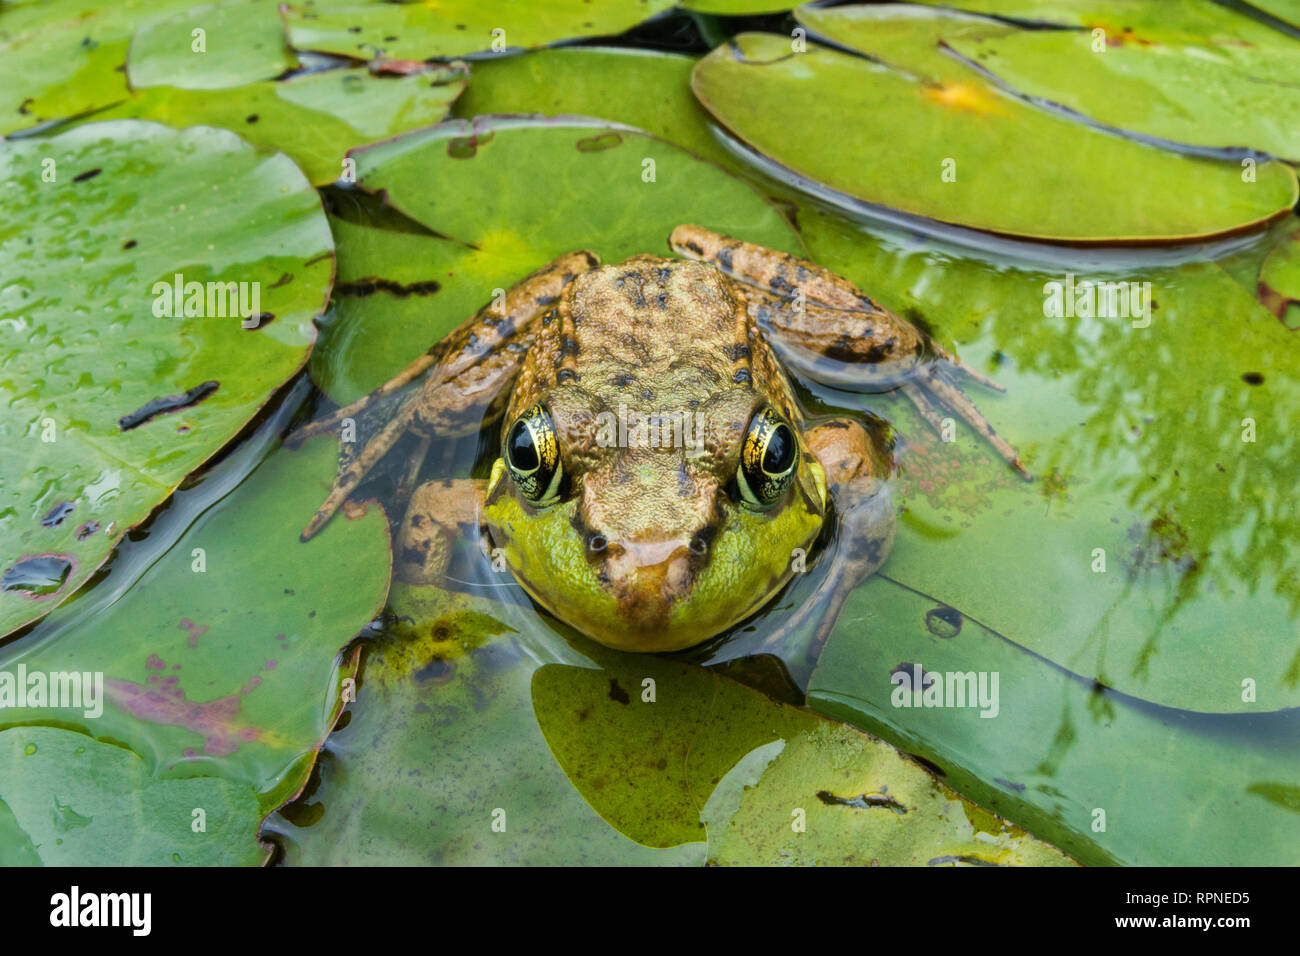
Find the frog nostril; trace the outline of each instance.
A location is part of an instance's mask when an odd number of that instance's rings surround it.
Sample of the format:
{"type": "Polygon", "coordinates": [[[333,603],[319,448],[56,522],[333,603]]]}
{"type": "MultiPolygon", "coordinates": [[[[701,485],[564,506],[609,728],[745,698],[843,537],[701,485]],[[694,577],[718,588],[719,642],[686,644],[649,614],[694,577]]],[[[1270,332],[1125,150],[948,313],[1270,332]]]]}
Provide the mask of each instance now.
{"type": "Polygon", "coordinates": [[[597,533],[592,533],[587,539],[587,546],[590,551],[594,553],[598,553],[602,552],[606,549],[608,542],[604,535],[597,533]]]}

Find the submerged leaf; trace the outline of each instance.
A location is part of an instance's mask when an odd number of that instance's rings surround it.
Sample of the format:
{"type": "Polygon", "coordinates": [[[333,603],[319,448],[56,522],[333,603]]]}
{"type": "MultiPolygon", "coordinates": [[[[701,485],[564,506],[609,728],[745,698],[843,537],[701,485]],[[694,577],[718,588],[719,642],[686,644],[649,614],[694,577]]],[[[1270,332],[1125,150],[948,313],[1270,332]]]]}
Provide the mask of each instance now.
{"type": "Polygon", "coordinates": [[[59,866],[212,866],[257,865],[268,857],[255,838],[260,815],[255,795],[248,786],[212,777],[153,780],[145,760],[132,751],[71,731],[46,727],[20,727],[0,730],[0,861],[59,866]]]}
{"type": "MultiPolygon", "coordinates": [[[[1300,817],[1273,781],[1300,781],[1300,757],[1293,743],[1300,726],[1300,710],[1269,714],[1201,715],[1155,706],[1105,689],[1024,650],[1006,636],[891,579],[886,570],[852,595],[812,677],[808,705],[819,712],[881,734],[942,767],[950,785],[1090,864],[1215,866],[1224,865],[1291,866],[1300,861],[1300,817]],[[916,666],[943,694],[922,702],[895,675],[916,666]],[[958,696],[960,686],[983,681],[993,700],[987,707],[974,695],[958,696]],[[939,613],[948,622],[946,630],[932,624],[939,613]]],[[[1229,664],[1234,675],[1248,670],[1229,664]]]]}
{"type": "Polygon", "coordinates": [[[631,838],[655,847],[707,840],[710,861],[723,864],[939,865],[1062,865],[1071,862],[1059,852],[959,796],[883,741],[774,701],[713,671],[659,658],[603,652],[592,652],[602,669],[553,665],[535,672],[532,686],[535,715],[553,753],[576,787],[604,819],[631,838]]]}
{"type": "Polygon", "coordinates": [[[1007,392],[981,395],[980,408],[1023,453],[1036,481],[1020,482],[960,425],[946,442],[904,403],[885,395],[866,398],[866,407],[890,420],[902,440],[894,499],[902,509],[896,545],[881,572],[975,619],[1063,668],[1143,700],[1192,711],[1238,713],[1300,706],[1295,625],[1300,613],[1300,555],[1291,544],[1300,534],[1300,516],[1283,503],[1300,455],[1300,386],[1290,374],[1297,342],[1242,286],[1212,264],[1153,265],[1008,268],[912,243],[899,247],[805,209],[799,217],[815,259],[854,278],[869,294],[901,314],[919,317],[957,345],[964,360],[996,376],[1007,392]],[[1257,698],[1242,695],[1246,677],[1258,688],[1257,698]],[[1108,301],[1101,282],[1124,293],[1108,301]]]}

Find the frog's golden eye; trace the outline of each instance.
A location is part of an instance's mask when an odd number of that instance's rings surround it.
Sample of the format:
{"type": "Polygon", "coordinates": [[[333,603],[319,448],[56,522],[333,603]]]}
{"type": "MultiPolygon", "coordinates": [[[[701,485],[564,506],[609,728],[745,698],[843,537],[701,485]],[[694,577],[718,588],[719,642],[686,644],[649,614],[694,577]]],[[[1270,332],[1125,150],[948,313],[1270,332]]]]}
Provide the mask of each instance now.
{"type": "Polygon", "coordinates": [[[547,410],[539,403],[524,411],[506,433],[503,455],[512,478],[526,499],[540,506],[552,504],[559,499],[563,470],[555,428],[547,410]]]}
{"type": "Polygon", "coordinates": [[[798,457],[797,441],[790,426],[770,407],[765,407],[754,415],[749,425],[741,451],[740,462],[736,476],[736,483],[741,499],[749,506],[761,510],[771,507],[779,499],[794,478],[798,457]]]}

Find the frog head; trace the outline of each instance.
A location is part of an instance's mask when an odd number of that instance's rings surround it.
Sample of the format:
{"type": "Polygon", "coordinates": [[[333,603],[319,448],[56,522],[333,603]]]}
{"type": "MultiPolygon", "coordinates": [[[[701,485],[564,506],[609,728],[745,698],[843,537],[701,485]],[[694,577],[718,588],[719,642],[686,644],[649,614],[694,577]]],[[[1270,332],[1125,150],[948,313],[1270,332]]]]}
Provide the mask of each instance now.
{"type": "Polygon", "coordinates": [[[805,442],[788,382],[729,294],[726,277],[710,266],[644,258],[637,262],[603,268],[574,281],[534,350],[503,426],[500,456],[493,465],[483,511],[489,539],[520,583],[543,608],[593,639],[620,650],[676,651],[708,639],[751,615],[789,581],[800,548],[806,550],[820,530],[827,508],[826,476],[805,442]],[[737,334],[748,337],[743,353],[736,349],[737,334]]]}

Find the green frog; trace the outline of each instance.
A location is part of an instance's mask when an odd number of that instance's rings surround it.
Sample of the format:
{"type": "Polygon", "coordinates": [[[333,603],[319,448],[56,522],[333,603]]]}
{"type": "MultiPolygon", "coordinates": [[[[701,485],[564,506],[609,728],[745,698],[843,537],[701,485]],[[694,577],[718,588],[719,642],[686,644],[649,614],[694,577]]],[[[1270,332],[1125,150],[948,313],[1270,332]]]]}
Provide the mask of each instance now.
{"type": "Polygon", "coordinates": [[[809,561],[809,553],[832,514],[838,523],[835,556],[812,601],[785,622],[784,632],[810,618],[823,637],[851,589],[885,562],[893,544],[896,518],[888,484],[894,468],[892,444],[882,425],[845,417],[809,423],[799,407],[787,368],[820,382],[875,391],[899,388],[934,428],[942,430],[944,409],[961,417],[1025,478],[1029,476],[1014,449],[995,432],[954,380],[957,373],[999,391],[997,383],[963,364],[914,326],[876,303],[848,280],[809,261],[687,224],[674,229],[668,244],[681,259],[642,254],[608,266],[587,250],[562,255],[509,289],[375,392],[304,428],[301,436],[328,431],[361,414],[379,422],[373,435],[342,462],[333,489],[302,535],[305,540],[317,533],[382,457],[409,431],[420,436],[415,460],[406,473],[409,499],[397,536],[395,572],[400,581],[435,584],[444,578],[456,539],[468,533],[482,541],[484,557],[507,569],[540,607],[602,644],[626,651],[665,652],[691,647],[734,626],[767,604],[809,561]],[[414,484],[430,438],[466,436],[501,422],[500,453],[487,480],[446,479],[414,484]]]}

